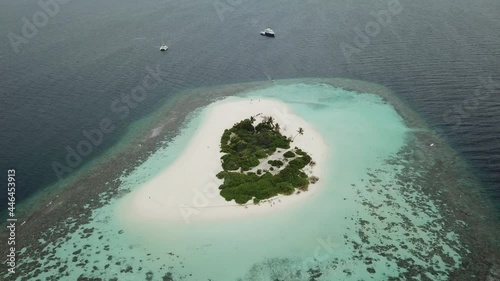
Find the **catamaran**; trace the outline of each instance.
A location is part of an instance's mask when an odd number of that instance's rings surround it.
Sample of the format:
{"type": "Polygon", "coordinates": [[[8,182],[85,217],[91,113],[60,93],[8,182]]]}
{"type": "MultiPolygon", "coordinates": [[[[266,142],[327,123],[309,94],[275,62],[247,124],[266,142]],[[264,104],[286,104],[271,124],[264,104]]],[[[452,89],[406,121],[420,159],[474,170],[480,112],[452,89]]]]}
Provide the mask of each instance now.
{"type": "Polygon", "coordinates": [[[161,37],[162,41],[162,45],[160,47],[160,51],[166,51],[168,50],[168,46],[164,43],[163,36],[163,34],[161,37]]]}

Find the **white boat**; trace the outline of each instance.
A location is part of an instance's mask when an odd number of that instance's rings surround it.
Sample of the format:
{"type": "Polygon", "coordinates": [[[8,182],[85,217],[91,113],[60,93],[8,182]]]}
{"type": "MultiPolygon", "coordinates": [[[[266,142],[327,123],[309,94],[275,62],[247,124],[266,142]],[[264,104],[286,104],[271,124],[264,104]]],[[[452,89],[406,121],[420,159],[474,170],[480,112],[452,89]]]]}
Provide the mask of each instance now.
{"type": "Polygon", "coordinates": [[[260,35],[271,37],[275,37],[275,33],[271,28],[267,28],[259,34],[262,34],[260,35]]]}
{"type": "Polygon", "coordinates": [[[159,49],[161,51],[166,51],[168,50],[168,46],[166,45],[164,41],[163,34],[161,36],[161,45],[159,49]]]}

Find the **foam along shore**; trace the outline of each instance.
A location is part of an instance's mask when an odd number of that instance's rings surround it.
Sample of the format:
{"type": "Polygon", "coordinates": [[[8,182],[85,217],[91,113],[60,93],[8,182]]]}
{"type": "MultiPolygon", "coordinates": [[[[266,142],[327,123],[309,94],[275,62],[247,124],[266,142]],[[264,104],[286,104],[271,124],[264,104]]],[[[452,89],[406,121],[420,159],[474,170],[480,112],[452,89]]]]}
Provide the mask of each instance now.
{"type": "MultiPolygon", "coordinates": [[[[154,223],[162,221],[173,221],[189,223],[217,219],[232,219],[281,211],[286,208],[292,208],[315,194],[321,188],[327,152],[327,146],[321,136],[315,131],[313,126],[295,114],[282,102],[270,99],[230,97],[207,106],[201,113],[202,121],[185,149],[175,161],[158,175],[133,191],[125,197],[119,207],[119,213],[129,222],[134,220],[147,221],[154,223]],[[256,120],[260,121],[264,116],[272,116],[281,127],[281,133],[285,136],[295,136],[299,127],[304,129],[304,135],[298,135],[290,145],[292,148],[296,146],[307,152],[317,164],[312,167],[308,166],[304,168],[307,174],[319,177],[319,182],[310,185],[308,191],[293,194],[288,196],[280,195],[263,201],[256,205],[250,201],[244,205],[240,205],[232,201],[226,201],[219,193],[218,187],[222,184],[222,180],[216,178],[216,174],[222,170],[221,164],[220,139],[225,129],[229,129],[236,123],[242,120],[257,115],[256,120]]],[[[266,166],[262,158],[259,167],[266,166]]]]}

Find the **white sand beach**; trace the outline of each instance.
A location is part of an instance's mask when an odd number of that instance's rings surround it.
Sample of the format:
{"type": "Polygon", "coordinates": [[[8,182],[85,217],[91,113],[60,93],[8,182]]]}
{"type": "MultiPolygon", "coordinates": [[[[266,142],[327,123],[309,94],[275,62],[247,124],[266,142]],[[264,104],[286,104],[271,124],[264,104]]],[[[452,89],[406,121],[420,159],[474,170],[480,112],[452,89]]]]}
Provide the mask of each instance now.
{"type": "Polygon", "coordinates": [[[203,121],[188,144],[186,148],[176,160],[158,175],[148,182],[134,190],[123,199],[119,211],[129,222],[136,220],[153,223],[172,221],[190,223],[211,220],[232,219],[281,211],[299,204],[316,193],[321,188],[327,151],[328,148],[321,136],[315,131],[313,126],[295,114],[282,102],[270,99],[264,99],[236,98],[232,97],[212,104],[203,110],[202,114],[203,121]],[[317,164],[313,167],[306,166],[306,173],[319,177],[319,182],[310,185],[308,191],[286,196],[277,196],[255,206],[250,200],[244,207],[232,201],[228,202],[219,193],[218,187],[223,182],[214,176],[222,170],[221,163],[220,140],[224,130],[230,128],[237,122],[255,115],[259,123],[263,116],[272,116],[281,127],[281,133],[286,136],[295,136],[299,127],[304,128],[304,134],[297,136],[291,144],[292,148],[296,146],[307,152],[317,164]]]}

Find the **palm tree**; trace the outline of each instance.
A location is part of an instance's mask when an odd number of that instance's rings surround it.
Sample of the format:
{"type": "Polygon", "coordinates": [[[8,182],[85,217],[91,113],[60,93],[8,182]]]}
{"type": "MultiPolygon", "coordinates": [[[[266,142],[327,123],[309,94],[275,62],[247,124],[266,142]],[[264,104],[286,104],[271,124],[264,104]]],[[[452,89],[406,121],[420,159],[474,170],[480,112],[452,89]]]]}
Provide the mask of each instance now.
{"type": "Polygon", "coordinates": [[[294,137],[292,140],[292,142],[295,138],[295,137],[299,135],[299,134],[302,135],[304,134],[304,129],[302,127],[298,127],[300,128],[296,131],[299,133],[295,136],[294,137]]]}
{"type": "Polygon", "coordinates": [[[279,123],[276,123],[274,128],[276,132],[280,133],[278,132],[280,132],[280,127],[279,123]]]}
{"type": "Polygon", "coordinates": [[[270,117],[267,117],[267,122],[266,120],[267,124],[268,124],[272,127],[274,127],[274,118],[272,116],[268,116],[270,117]]]}

